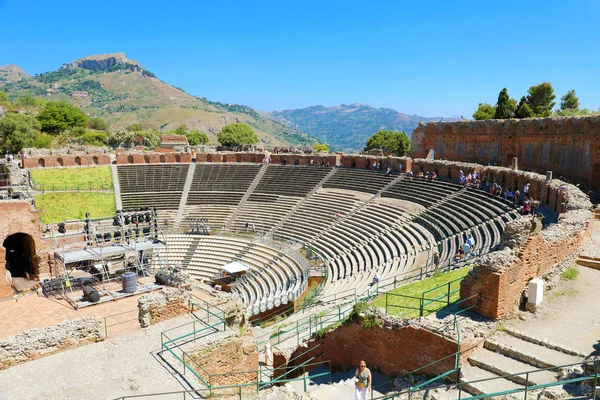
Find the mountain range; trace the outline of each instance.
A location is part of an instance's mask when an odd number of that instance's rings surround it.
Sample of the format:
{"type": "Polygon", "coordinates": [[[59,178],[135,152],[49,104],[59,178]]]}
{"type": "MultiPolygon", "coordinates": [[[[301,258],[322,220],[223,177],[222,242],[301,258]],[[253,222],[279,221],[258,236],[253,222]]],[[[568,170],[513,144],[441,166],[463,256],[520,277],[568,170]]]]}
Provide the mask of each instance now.
{"type": "Polygon", "coordinates": [[[225,124],[243,122],[253,127],[263,145],[269,147],[285,145],[326,143],[333,149],[354,150],[363,148],[368,137],[380,129],[402,130],[410,136],[420,121],[439,121],[439,117],[430,118],[404,114],[392,109],[371,107],[365,104],[343,104],[335,107],[313,106],[305,108],[261,113],[247,106],[216,102],[187,93],[184,89],[172,86],[162,81],[138,62],[128,59],[124,53],[115,53],[89,56],[64,64],[58,70],[30,76],[15,64],[0,66],[0,90],[8,93],[11,99],[31,96],[48,100],[60,100],[67,101],[81,108],[90,116],[101,116],[109,122],[111,130],[123,129],[134,123],[141,123],[144,129],[157,129],[167,132],[184,123],[189,129],[198,129],[207,133],[213,144],[217,142],[216,135],[225,124]]]}
{"type": "Polygon", "coordinates": [[[343,104],[339,106],[327,107],[318,105],[299,109],[276,111],[266,114],[269,117],[305,132],[322,142],[328,143],[332,147],[338,149],[359,149],[365,146],[367,139],[380,129],[388,130],[403,131],[410,137],[419,122],[450,120],[449,118],[435,117],[429,118],[416,115],[408,115],[389,108],[375,108],[365,104],[356,103],[352,104],[343,104]]]}

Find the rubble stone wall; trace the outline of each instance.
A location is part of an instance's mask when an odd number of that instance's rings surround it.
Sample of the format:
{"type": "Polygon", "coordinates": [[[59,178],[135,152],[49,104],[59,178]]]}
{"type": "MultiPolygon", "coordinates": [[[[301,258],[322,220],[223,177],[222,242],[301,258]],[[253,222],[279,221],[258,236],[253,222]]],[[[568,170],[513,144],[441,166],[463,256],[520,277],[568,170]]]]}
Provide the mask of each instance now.
{"type": "Polygon", "coordinates": [[[63,350],[79,346],[105,340],[103,323],[99,318],[93,317],[83,317],[76,319],[65,321],[57,325],[47,327],[28,330],[0,342],[0,370],[31,360],[39,358],[56,353],[63,350]]]}
{"type": "Polygon", "coordinates": [[[151,325],[189,312],[191,295],[187,290],[169,287],[165,287],[159,291],[148,293],[140,297],[138,301],[138,317],[141,327],[147,327],[151,325]]]}
{"type": "Polygon", "coordinates": [[[432,150],[434,158],[506,166],[511,165],[513,157],[517,157],[521,168],[532,171],[544,172],[551,169],[555,176],[564,176],[574,183],[595,190],[600,189],[600,116],[584,116],[582,117],[561,117],[509,120],[464,121],[420,123],[412,134],[410,155],[414,158],[427,158],[432,150]]]}

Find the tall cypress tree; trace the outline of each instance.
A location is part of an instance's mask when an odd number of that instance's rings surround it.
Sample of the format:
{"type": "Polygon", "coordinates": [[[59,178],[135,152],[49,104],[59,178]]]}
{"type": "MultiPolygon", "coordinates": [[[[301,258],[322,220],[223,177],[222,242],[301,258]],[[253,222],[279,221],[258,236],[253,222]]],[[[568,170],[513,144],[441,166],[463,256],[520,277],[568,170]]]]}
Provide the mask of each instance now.
{"type": "Polygon", "coordinates": [[[514,102],[511,102],[506,88],[503,88],[499,94],[495,112],[494,119],[509,119],[513,117],[515,112],[514,106],[514,102]]]}

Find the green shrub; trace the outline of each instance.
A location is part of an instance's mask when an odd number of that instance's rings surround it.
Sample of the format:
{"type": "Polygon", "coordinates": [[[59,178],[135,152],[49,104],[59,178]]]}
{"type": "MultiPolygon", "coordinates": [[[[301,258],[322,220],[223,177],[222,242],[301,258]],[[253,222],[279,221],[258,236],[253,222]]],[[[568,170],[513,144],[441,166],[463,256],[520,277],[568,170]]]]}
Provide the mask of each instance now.
{"type": "Polygon", "coordinates": [[[579,273],[579,272],[575,267],[571,267],[562,272],[562,275],[563,279],[568,280],[574,280],[578,277],[579,273]]]}
{"type": "Polygon", "coordinates": [[[81,137],[82,143],[95,146],[102,146],[107,145],[108,141],[108,133],[101,131],[96,131],[86,130],[81,137]]]}
{"type": "Polygon", "coordinates": [[[347,320],[353,322],[358,322],[360,319],[360,314],[364,314],[364,312],[368,309],[369,305],[367,303],[363,302],[359,302],[354,305],[353,309],[349,315],[348,314],[347,320]]]}
{"type": "Polygon", "coordinates": [[[362,329],[369,330],[381,325],[381,321],[374,316],[372,315],[367,315],[362,319],[361,324],[362,329]]]}
{"type": "Polygon", "coordinates": [[[33,147],[38,148],[44,148],[48,149],[52,147],[52,145],[54,138],[53,136],[46,134],[38,134],[35,138],[33,142],[33,147]]]}

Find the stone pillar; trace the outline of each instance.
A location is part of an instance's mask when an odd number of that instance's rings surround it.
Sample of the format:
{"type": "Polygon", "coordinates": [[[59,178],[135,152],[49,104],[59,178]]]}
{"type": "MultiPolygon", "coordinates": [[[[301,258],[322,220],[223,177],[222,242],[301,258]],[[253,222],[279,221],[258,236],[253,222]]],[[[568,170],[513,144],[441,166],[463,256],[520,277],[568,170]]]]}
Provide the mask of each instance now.
{"type": "Polygon", "coordinates": [[[511,168],[514,170],[518,170],[518,159],[517,157],[513,157],[511,168]]]}

